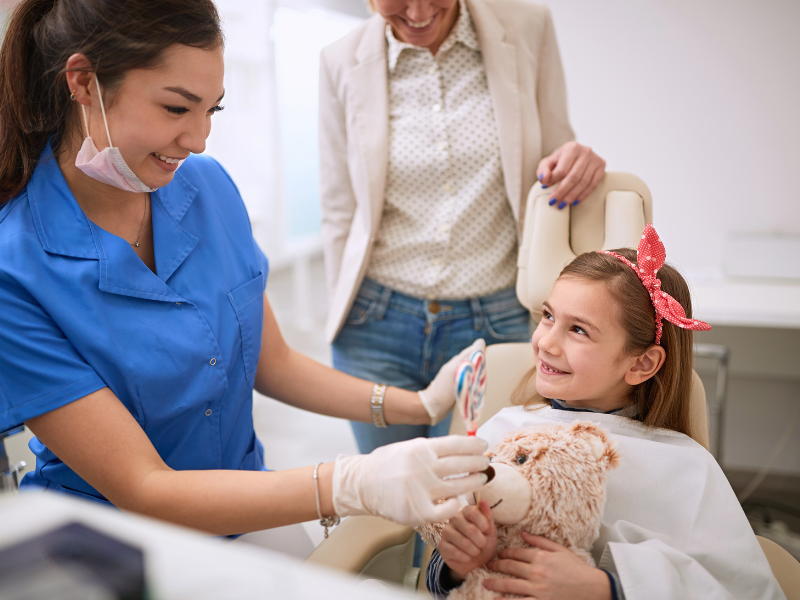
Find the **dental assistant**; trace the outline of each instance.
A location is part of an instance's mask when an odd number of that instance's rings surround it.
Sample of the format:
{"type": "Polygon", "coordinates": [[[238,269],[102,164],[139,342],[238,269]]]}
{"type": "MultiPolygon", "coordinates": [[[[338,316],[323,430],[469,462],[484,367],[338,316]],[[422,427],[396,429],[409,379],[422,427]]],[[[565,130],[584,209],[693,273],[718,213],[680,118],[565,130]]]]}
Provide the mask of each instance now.
{"type": "MultiPolygon", "coordinates": [[[[538,178],[553,189],[553,210],[584,201],[605,173],[605,161],[588,147],[575,142],[568,118],[565,83],[551,15],[547,7],[524,0],[369,0],[374,16],[322,52],[320,72],[320,139],[322,228],[330,306],[326,335],[333,344],[333,365],[344,372],[412,390],[425,389],[442,364],[479,337],[491,343],[528,341],[531,337],[529,312],[515,298],[516,261],[526,196],[538,178]]],[[[353,428],[361,453],[394,441],[447,433],[450,417],[435,426],[392,425],[387,429],[355,421],[353,428]]]]}
{"type": "Polygon", "coordinates": [[[213,159],[200,156],[223,95],[223,39],[216,7],[210,0],[22,0],[13,13],[0,55],[0,431],[24,423],[32,429],[36,468],[23,479],[22,489],[41,488],[101,502],[220,535],[237,534],[319,518],[326,525],[350,514],[374,514],[412,525],[457,512],[459,502],[433,503],[482,486],[483,473],[445,482],[446,475],[486,469],[485,443],[464,438],[417,440],[381,449],[369,456],[339,457],[334,462],[281,472],[267,472],[252,420],[252,389],[303,409],[353,420],[369,421],[374,410],[389,423],[424,423],[442,417],[453,404],[452,380],[456,363],[444,366],[441,377],[420,394],[377,386],[326,367],[286,347],[264,292],[269,265],[253,239],[243,201],[227,173],[213,159]]]}

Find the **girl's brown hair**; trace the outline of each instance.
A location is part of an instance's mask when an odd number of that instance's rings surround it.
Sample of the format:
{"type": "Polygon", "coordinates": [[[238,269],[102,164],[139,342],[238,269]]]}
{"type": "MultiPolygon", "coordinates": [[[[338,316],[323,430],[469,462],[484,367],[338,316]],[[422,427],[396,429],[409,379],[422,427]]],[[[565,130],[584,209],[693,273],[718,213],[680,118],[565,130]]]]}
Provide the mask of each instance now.
{"type": "Polygon", "coordinates": [[[218,12],[212,0],[22,0],[12,14],[0,51],[0,206],[15,196],[27,183],[48,140],[52,138],[53,150],[57,153],[73,112],[65,79],[65,66],[71,54],[80,53],[87,57],[103,88],[114,90],[129,69],[156,67],[164,50],[175,43],[207,49],[224,43],[218,12]]]}
{"type": "MultiPolygon", "coordinates": [[[[660,344],[665,349],[666,359],[660,370],[649,380],[634,387],[629,404],[637,406],[639,418],[645,425],[670,429],[692,436],[689,405],[692,386],[693,332],[676,326],[663,319],[663,331],[660,344]]],[[[623,352],[628,356],[639,356],[655,344],[655,311],[649,294],[634,271],[617,258],[596,252],[589,252],[579,256],[562,270],[558,278],[567,277],[603,283],[617,304],[620,323],[626,333],[626,342],[623,352]]],[[[658,272],[662,290],[677,300],[683,307],[688,319],[692,316],[691,296],[686,282],[677,270],[665,264],[658,272]]],[[[540,395],[528,393],[535,369],[527,374],[515,391],[514,403],[529,406],[546,402],[540,395]]],[[[630,249],[613,250],[635,264],[637,259],[636,252],[630,249]]]]}

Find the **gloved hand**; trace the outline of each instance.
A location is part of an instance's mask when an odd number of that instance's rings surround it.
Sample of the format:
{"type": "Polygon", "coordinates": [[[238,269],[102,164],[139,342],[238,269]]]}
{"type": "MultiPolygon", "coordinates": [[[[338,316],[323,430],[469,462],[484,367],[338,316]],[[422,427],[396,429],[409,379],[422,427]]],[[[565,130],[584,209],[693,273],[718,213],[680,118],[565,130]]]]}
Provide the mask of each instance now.
{"type": "Polygon", "coordinates": [[[349,457],[342,454],[336,458],[333,476],[333,506],[339,517],[363,514],[377,515],[404,525],[415,526],[449,519],[462,508],[456,496],[477,490],[487,482],[487,475],[480,472],[488,468],[489,462],[484,454],[488,444],[480,438],[459,436],[448,436],[428,439],[419,438],[377,448],[371,454],[349,457]],[[443,480],[444,476],[471,472],[465,477],[443,480]],[[448,499],[443,504],[434,504],[438,499],[448,499]]]}
{"type": "Polygon", "coordinates": [[[462,362],[467,361],[476,350],[485,350],[486,346],[484,339],[479,339],[443,365],[429,386],[425,389],[418,392],[419,396],[424,408],[431,418],[431,425],[436,425],[450,412],[456,400],[455,389],[455,377],[457,369],[462,362]]]}

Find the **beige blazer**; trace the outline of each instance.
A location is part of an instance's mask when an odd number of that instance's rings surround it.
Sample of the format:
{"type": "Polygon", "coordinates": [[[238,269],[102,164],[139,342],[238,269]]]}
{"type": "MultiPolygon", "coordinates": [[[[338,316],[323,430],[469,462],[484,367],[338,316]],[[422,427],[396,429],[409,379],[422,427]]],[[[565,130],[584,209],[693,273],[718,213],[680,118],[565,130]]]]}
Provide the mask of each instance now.
{"type": "MultiPolygon", "coordinates": [[[[322,234],[330,308],[325,334],[329,343],[335,339],[342,327],[365,274],[382,216],[387,172],[389,123],[388,114],[388,71],[384,19],[375,14],[347,35],[322,51],[320,65],[320,189],[322,209],[322,234]]],[[[480,42],[497,125],[506,190],[516,222],[523,223],[526,194],[535,182],[538,162],[565,142],[574,139],[568,120],[565,82],[550,12],[546,6],[522,0],[466,0],[480,42]]]]}

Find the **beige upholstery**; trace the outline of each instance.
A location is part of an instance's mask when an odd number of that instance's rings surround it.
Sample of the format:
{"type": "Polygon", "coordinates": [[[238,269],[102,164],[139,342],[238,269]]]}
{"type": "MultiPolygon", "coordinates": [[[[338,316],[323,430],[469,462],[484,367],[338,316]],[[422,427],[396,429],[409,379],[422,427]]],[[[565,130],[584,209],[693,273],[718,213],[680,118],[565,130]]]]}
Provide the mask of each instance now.
{"type": "Polygon", "coordinates": [[[523,239],[518,258],[517,295],[521,303],[533,312],[538,321],[540,310],[562,268],[579,254],[595,250],[625,247],[636,248],[645,225],[652,222],[652,199],[647,186],[636,176],[625,173],[607,173],[591,195],[577,206],[555,211],[548,203],[552,190],[543,190],[538,182],[529,193],[526,206],[523,239]]]}
{"type": "Polygon", "coordinates": [[[407,542],[413,533],[413,529],[393,523],[379,517],[369,516],[360,516],[346,519],[332,531],[328,540],[323,541],[308,557],[305,562],[356,574],[361,573],[378,553],[407,542]]]}
{"type": "Polygon", "coordinates": [[[800,563],[786,550],[775,542],[760,536],[756,536],[769,562],[771,569],[788,600],[800,600],[800,563]]]}

